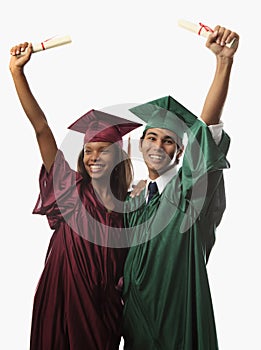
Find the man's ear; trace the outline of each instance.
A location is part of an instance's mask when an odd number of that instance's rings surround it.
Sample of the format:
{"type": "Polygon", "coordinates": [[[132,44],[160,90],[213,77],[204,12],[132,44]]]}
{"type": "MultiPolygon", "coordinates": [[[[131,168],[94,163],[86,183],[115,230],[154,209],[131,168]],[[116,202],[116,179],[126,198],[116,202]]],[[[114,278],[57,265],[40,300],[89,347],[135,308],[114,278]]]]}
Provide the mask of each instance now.
{"type": "Polygon", "coordinates": [[[179,160],[179,159],[182,155],[184,150],[184,145],[183,145],[181,146],[180,146],[177,152],[176,159],[179,160]]]}

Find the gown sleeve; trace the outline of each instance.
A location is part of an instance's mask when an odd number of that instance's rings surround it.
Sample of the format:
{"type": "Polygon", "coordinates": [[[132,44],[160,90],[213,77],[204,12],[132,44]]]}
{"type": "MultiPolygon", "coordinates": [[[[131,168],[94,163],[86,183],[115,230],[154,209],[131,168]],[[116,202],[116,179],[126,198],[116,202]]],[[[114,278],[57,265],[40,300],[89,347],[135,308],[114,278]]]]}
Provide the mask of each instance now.
{"type": "Polygon", "coordinates": [[[33,210],[33,214],[46,215],[50,226],[52,229],[56,229],[57,225],[62,221],[68,220],[74,211],[75,207],[79,200],[79,194],[77,189],[77,185],[82,178],[78,173],[71,169],[64,157],[63,153],[59,150],[58,150],[55,161],[48,174],[43,164],[41,169],[39,179],[40,192],[35,206],[33,210]]]}
{"type": "Polygon", "coordinates": [[[184,212],[191,213],[197,219],[201,228],[203,248],[206,262],[208,261],[209,255],[215,241],[215,231],[221,220],[226,207],[226,200],[223,174],[223,170],[231,166],[226,158],[230,143],[230,138],[223,130],[220,142],[216,144],[207,125],[198,120],[191,128],[191,133],[188,138],[188,141],[180,174],[181,178],[182,196],[185,201],[181,201],[184,212]]]}
{"type": "Polygon", "coordinates": [[[220,142],[216,144],[207,125],[206,125],[198,119],[190,129],[187,144],[182,165],[182,182],[184,191],[188,190],[192,186],[203,176],[208,173],[231,167],[226,157],[229,148],[230,140],[229,136],[223,131],[220,142]]]}
{"type": "Polygon", "coordinates": [[[221,140],[218,145],[215,142],[207,125],[206,125],[198,119],[191,128],[188,137],[187,145],[185,151],[182,165],[179,176],[180,176],[182,196],[187,202],[193,202],[196,211],[202,212],[203,206],[206,211],[211,196],[215,191],[216,187],[220,182],[223,173],[223,169],[229,168],[230,165],[226,157],[229,148],[230,140],[229,136],[223,131],[221,140]]]}

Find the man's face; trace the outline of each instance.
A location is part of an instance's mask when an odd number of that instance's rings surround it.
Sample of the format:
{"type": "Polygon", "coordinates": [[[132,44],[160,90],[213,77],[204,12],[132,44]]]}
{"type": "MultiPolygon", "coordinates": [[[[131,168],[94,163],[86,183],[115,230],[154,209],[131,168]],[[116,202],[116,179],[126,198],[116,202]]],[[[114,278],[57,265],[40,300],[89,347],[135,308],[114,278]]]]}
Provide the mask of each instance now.
{"type": "Polygon", "coordinates": [[[146,131],[144,139],[140,143],[140,151],[142,152],[144,160],[147,166],[149,171],[149,175],[151,179],[155,179],[167,170],[169,169],[170,163],[173,159],[172,165],[181,154],[183,150],[179,149],[175,140],[177,140],[177,136],[171,131],[167,129],[151,128],[146,131]]]}

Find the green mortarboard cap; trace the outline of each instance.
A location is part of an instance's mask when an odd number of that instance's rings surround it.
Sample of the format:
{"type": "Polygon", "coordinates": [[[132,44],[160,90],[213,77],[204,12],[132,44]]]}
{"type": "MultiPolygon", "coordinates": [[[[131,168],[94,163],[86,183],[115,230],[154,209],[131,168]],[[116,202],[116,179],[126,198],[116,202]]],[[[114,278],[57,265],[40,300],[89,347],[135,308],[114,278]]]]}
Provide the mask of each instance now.
{"type": "Polygon", "coordinates": [[[131,108],[130,111],[141,119],[147,123],[145,130],[152,128],[161,128],[170,130],[180,137],[182,139],[184,134],[188,128],[192,126],[197,119],[195,115],[186,108],[172,97],[170,96],[166,96],[150,102],[131,108]]]}

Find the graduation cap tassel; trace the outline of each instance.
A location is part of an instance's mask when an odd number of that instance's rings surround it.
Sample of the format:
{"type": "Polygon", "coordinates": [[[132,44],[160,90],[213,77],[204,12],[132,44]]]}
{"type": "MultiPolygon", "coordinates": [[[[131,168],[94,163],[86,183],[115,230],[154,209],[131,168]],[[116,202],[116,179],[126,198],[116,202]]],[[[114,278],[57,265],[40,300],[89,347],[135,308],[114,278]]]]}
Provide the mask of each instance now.
{"type": "Polygon", "coordinates": [[[131,157],[131,140],[130,133],[128,139],[128,143],[127,152],[130,159],[131,157]]]}

